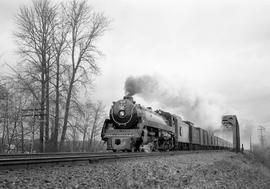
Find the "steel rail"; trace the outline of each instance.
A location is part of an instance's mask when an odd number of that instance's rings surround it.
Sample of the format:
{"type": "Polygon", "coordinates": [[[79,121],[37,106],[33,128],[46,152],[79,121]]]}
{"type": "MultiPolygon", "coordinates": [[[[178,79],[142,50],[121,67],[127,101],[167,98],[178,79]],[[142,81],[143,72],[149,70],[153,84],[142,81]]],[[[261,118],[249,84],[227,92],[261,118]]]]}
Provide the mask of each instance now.
{"type": "Polygon", "coordinates": [[[34,165],[39,165],[52,164],[74,162],[82,162],[80,161],[91,163],[106,160],[114,160],[132,158],[146,157],[157,156],[168,156],[172,155],[189,154],[203,152],[208,152],[206,151],[172,151],[168,152],[154,152],[148,153],[144,152],[124,153],[98,153],[94,154],[74,155],[65,155],[59,156],[37,157],[24,157],[10,158],[0,159],[0,169],[11,168],[16,168],[16,166],[20,167],[21,166],[26,166],[26,167],[34,165]]]}
{"type": "Polygon", "coordinates": [[[23,158],[38,157],[42,157],[55,156],[59,156],[78,155],[83,155],[100,154],[111,154],[114,152],[56,152],[54,153],[24,153],[8,154],[0,154],[0,161],[1,159],[14,158],[23,158]]]}

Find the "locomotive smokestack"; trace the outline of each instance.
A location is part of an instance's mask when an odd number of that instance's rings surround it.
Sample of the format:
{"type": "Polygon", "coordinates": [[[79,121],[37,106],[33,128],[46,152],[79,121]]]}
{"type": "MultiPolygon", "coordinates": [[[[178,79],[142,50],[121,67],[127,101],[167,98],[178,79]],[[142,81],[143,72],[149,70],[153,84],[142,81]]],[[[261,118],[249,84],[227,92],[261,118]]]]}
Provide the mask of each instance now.
{"type": "Polygon", "coordinates": [[[132,96],[124,96],[123,99],[125,99],[129,100],[135,104],[137,102],[134,101],[132,96]]]}
{"type": "Polygon", "coordinates": [[[133,97],[131,96],[124,96],[123,99],[127,99],[131,101],[133,101],[133,97]]]}

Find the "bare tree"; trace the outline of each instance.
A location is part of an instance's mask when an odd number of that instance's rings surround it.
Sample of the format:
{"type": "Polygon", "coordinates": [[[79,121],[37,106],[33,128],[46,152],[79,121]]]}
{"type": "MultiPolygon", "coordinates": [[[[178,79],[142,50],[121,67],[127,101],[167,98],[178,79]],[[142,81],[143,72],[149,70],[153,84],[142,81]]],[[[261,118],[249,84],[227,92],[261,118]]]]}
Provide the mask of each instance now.
{"type": "Polygon", "coordinates": [[[1,110],[2,114],[1,117],[3,121],[2,138],[1,145],[2,143],[2,149],[1,151],[5,152],[5,144],[6,144],[5,140],[7,140],[8,145],[9,143],[9,129],[8,125],[9,115],[9,102],[10,98],[9,97],[10,95],[8,90],[6,86],[6,84],[5,84],[1,86],[1,105],[2,103],[1,110]]]}
{"type": "Polygon", "coordinates": [[[85,143],[88,131],[89,125],[90,125],[90,121],[92,114],[91,110],[93,105],[90,103],[86,103],[83,107],[83,113],[82,111],[83,117],[82,115],[83,124],[83,128],[82,132],[83,136],[82,143],[82,147],[81,151],[85,151],[85,143]]]}
{"type": "Polygon", "coordinates": [[[89,147],[91,150],[92,146],[94,137],[97,136],[100,130],[102,125],[101,122],[103,123],[103,121],[105,110],[105,106],[101,103],[103,102],[99,101],[93,106],[93,119],[91,133],[89,140],[89,147]]]}
{"type": "Polygon", "coordinates": [[[58,151],[58,138],[59,128],[60,108],[60,100],[61,90],[60,92],[61,85],[60,81],[61,77],[61,73],[64,73],[64,69],[61,69],[61,60],[64,55],[65,55],[67,48],[68,43],[67,42],[67,37],[70,28],[65,19],[65,15],[63,9],[63,5],[61,6],[62,10],[57,16],[57,19],[54,33],[53,42],[53,50],[55,54],[54,64],[55,68],[54,67],[55,73],[55,112],[54,127],[51,134],[51,139],[52,143],[53,151],[58,151]]]}
{"type": "Polygon", "coordinates": [[[11,78],[2,78],[0,79],[5,80],[6,84],[5,85],[5,94],[3,99],[5,103],[4,110],[5,113],[3,119],[4,117],[4,123],[2,133],[2,143],[1,141],[2,146],[1,151],[4,152],[9,152],[12,150],[23,152],[25,151],[25,139],[28,135],[29,137],[28,127],[24,125],[23,114],[23,108],[25,108],[30,102],[29,97],[29,93],[23,91],[20,87],[19,83],[15,82],[14,81],[13,79],[9,80],[11,78]],[[16,149],[13,148],[16,147],[16,149]]]}
{"type": "Polygon", "coordinates": [[[67,90],[67,94],[63,126],[60,143],[60,150],[64,143],[65,138],[68,124],[68,120],[72,95],[72,91],[77,83],[85,84],[89,80],[88,75],[99,72],[98,66],[96,63],[96,58],[100,53],[97,48],[95,43],[99,37],[103,34],[107,27],[109,22],[107,18],[102,14],[93,12],[91,8],[88,6],[86,1],[79,2],[75,0],[66,5],[66,18],[71,29],[71,31],[69,35],[70,39],[69,44],[69,49],[71,56],[71,65],[69,66],[69,70],[70,76],[67,90]]]}
{"type": "MultiPolygon", "coordinates": [[[[78,121],[77,127],[73,124],[74,118],[72,114],[73,110],[80,106],[78,91],[81,86],[87,87],[91,82],[91,77],[99,72],[99,68],[96,62],[97,58],[101,54],[96,45],[97,41],[106,29],[109,23],[108,19],[101,13],[96,13],[88,6],[86,1],[79,1],[75,0],[65,4],[54,4],[47,0],[33,0],[32,6],[26,7],[21,7],[17,15],[16,20],[18,28],[14,34],[16,38],[18,46],[18,52],[21,57],[20,68],[11,68],[15,74],[14,80],[22,87],[21,94],[31,93],[32,98],[32,103],[27,104],[34,109],[39,109],[39,121],[36,122],[35,115],[31,117],[32,122],[27,118],[25,123],[20,114],[15,120],[13,129],[14,133],[19,128],[22,148],[24,145],[25,136],[31,132],[32,144],[34,144],[35,132],[35,123],[39,123],[39,151],[42,152],[46,151],[62,149],[65,139],[68,127],[71,126],[78,132],[84,133],[84,142],[86,138],[87,126],[78,121]],[[58,139],[60,135],[60,142],[58,146],[58,139]]],[[[9,119],[5,119],[4,126],[3,136],[10,136],[9,119]]],[[[31,150],[34,150],[32,145],[31,150]]]]}
{"type": "Polygon", "coordinates": [[[49,88],[49,74],[50,64],[52,57],[52,43],[53,39],[54,23],[56,16],[56,7],[51,5],[51,3],[47,0],[40,0],[38,1],[33,1],[33,7],[22,7],[17,15],[17,21],[18,29],[15,35],[19,48],[18,52],[19,52],[23,59],[23,62],[27,63],[30,68],[36,71],[36,74],[40,74],[40,78],[36,78],[40,81],[41,90],[40,107],[41,111],[40,122],[40,152],[44,152],[44,121],[45,121],[45,135],[46,145],[48,142],[49,130],[49,104],[48,100],[49,88]],[[45,110],[46,107],[46,119],[44,120],[45,110]]]}

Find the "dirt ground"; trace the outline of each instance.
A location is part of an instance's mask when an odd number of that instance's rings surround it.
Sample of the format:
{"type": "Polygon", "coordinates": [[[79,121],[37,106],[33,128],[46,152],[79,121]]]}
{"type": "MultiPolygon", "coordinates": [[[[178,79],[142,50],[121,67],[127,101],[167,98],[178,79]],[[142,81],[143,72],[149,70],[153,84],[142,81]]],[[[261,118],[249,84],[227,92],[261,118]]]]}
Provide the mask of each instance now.
{"type": "Polygon", "coordinates": [[[0,170],[0,188],[109,188],[187,188],[241,188],[270,188],[270,173],[269,169],[265,167],[251,154],[238,154],[223,151],[225,152],[214,152],[200,153],[162,157],[154,157],[132,159],[128,160],[122,160],[107,162],[102,162],[94,164],[48,167],[14,170],[0,170]]]}

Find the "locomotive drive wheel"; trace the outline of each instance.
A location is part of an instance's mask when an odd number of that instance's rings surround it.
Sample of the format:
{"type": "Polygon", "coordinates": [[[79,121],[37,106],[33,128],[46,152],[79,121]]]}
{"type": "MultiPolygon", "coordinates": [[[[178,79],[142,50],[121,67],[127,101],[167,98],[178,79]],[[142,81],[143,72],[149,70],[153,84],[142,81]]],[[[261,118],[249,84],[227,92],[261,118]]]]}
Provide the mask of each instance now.
{"type": "Polygon", "coordinates": [[[150,152],[154,152],[157,151],[157,143],[155,142],[153,142],[149,144],[150,146],[150,152]]]}
{"type": "Polygon", "coordinates": [[[154,146],[151,145],[150,148],[150,152],[154,152],[155,151],[154,146]]]}
{"type": "Polygon", "coordinates": [[[153,143],[149,143],[144,145],[143,144],[140,148],[140,151],[143,152],[149,152],[147,153],[153,152],[154,148],[154,147],[153,143]]]}
{"type": "Polygon", "coordinates": [[[158,151],[158,145],[156,141],[154,143],[153,150],[154,152],[158,151]]]}

